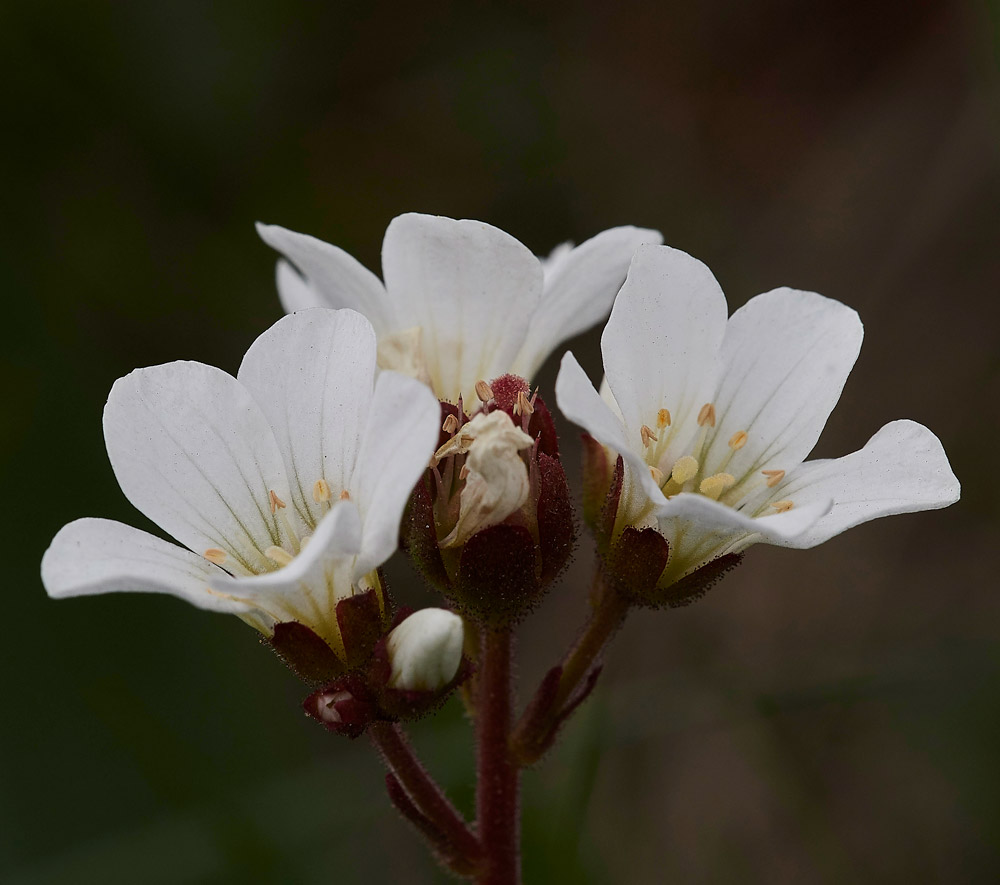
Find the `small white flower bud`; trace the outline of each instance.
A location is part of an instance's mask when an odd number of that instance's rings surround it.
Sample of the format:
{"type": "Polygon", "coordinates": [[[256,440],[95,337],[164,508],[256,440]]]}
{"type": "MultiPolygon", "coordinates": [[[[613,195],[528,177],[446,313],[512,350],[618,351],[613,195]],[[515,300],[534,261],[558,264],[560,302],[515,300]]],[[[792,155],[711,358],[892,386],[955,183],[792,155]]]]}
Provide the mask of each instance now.
{"type": "Polygon", "coordinates": [[[386,646],[391,667],[389,686],[398,689],[416,691],[439,691],[455,677],[461,661],[464,637],[463,621],[459,616],[440,608],[427,608],[416,612],[405,619],[388,636],[386,646]]]}

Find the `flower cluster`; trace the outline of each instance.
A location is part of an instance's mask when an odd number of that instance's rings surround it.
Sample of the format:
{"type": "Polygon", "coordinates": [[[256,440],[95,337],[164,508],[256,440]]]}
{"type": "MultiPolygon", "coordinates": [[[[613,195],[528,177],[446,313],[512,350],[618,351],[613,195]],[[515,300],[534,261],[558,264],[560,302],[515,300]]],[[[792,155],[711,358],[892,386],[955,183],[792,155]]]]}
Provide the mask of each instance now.
{"type": "Polygon", "coordinates": [[[702,262],[667,246],[653,230],[620,226],[540,259],[514,238],[484,223],[408,213],[389,224],[381,250],[384,282],[336,246],[274,226],[259,225],[260,236],[279,253],[276,284],[288,314],[253,342],[235,376],[198,362],[177,362],[137,370],[115,382],[104,411],[104,433],[114,474],[130,502],[178,543],[105,519],[77,519],[58,532],[42,561],[42,582],[52,598],[120,591],[165,593],[245,620],[312,689],[305,711],[331,731],[353,737],[368,732],[386,761],[388,795],[451,871],[491,882],[516,882],[517,771],[538,759],[596,682],[605,647],[631,608],[687,605],[735,565],[754,542],[809,548],[876,516],[948,506],[960,491],[939,439],[919,423],[893,420],[852,455],[807,462],[859,353],[863,326],[853,309],[814,293],[782,288],[755,297],[730,316],[719,284],[702,262]],[[583,515],[598,552],[587,623],[575,645],[546,675],[517,722],[512,708],[512,632],[570,560],[578,529],[551,411],[531,379],[557,346],[611,313],[602,337],[605,380],[595,387],[571,353],[564,354],[554,391],[559,410],[584,430],[583,515]],[[479,788],[474,831],[416,761],[397,723],[432,711],[459,687],[477,726],[479,788]],[[441,601],[417,612],[395,608],[382,567],[400,546],[441,601]]]}

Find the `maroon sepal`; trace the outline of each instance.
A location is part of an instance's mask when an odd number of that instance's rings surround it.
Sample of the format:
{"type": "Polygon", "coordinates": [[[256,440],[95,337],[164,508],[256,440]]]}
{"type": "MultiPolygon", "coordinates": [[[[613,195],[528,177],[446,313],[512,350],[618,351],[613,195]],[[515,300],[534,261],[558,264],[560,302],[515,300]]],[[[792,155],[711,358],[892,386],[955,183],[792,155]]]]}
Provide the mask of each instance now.
{"type": "Polygon", "coordinates": [[[618,456],[600,514],[595,524],[594,533],[598,551],[602,556],[607,553],[614,530],[624,484],[624,464],[623,457],[618,456]]]}
{"type": "Polygon", "coordinates": [[[359,737],[377,716],[374,698],[366,685],[363,677],[358,674],[347,674],[329,685],[309,695],[303,703],[303,708],[307,714],[321,723],[330,731],[352,738],[359,737]]]}
{"type": "Polygon", "coordinates": [[[576,526],[565,473],[561,464],[557,459],[540,452],[537,461],[539,486],[539,495],[536,509],[541,559],[541,572],[540,581],[543,586],[550,584],[562,570],[568,561],[573,549],[576,536],[576,526]]]}
{"type": "Polygon", "coordinates": [[[613,470],[604,447],[587,433],[582,435],[583,452],[582,457],[583,481],[582,501],[584,522],[595,531],[607,500],[612,478],[613,470]]]}
{"type": "Polygon", "coordinates": [[[274,650],[284,663],[306,682],[312,684],[328,683],[344,674],[346,668],[344,662],[336,655],[326,642],[308,627],[298,622],[282,622],[275,626],[273,636],[262,640],[274,650]]]}
{"type": "Polygon", "coordinates": [[[364,593],[345,598],[338,603],[336,609],[337,618],[345,648],[347,669],[351,670],[361,666],[370,658],[375,646],[385,631],[386,623],[383,617],[376,590],[369,590],[364,593]]]}
{"type": "Polygon", "coordinates": [[[638,604],[649,604],[649,599],[656,591],[656,585],[669,559],[669,543],[655,528],[638,529],[628,525],[614,543],[605,559],[605,570],[607,578],[624,597],[638,604]]]}
{"type": "Polygon", "coordinates": [[[554,421],[550,411],[542,398],[536,394],[533,405],[534,411],[529,421],[527,432],[533,439],[537,439],[539,444],[538,451],[557,460],[559,456],[558,440],[554,421]]]}
{"type": "Polygon", "coordinates": [[[439,448],[451,439],[452,435],[445,432],[442,425],[449,416],[455,417],[458,421],[460,426],[467,422],[470,418],[465,413],[463,409],[456,405],[445,401],[440,401],[441,415],[441,428],[437,448],[439,448]]]}
{"type": "Polygon", "coordinates": [[[536,544],[530,532],[522,526],[503,523],[480,530],[468,540],[461,554],[457,578],[450,595],[459,610],[484,626],[500,628],[508,625],[526,613],[534,603],[541,589],[536,574],[536,544]]]}
{"type": "Polygon", "coordinates": [[[426,473],[418,482],[411,494],[401,526],[401,537],[402,547],[426,580],[440,592],[447,592],[449,581],[436,535],[433,501],[428,483],[428,477],[426,473]]]}
{"type": "Polygon", "coordinates": [[[738,566],[743,558],[743,553],[730,553],[714,559],[679,581],[664,588],[658,588],[648,594],[643,598],[635,597],[636,604],[654,608],[686,606],[698,600],[704,595],[729,572],[738,566]]]}

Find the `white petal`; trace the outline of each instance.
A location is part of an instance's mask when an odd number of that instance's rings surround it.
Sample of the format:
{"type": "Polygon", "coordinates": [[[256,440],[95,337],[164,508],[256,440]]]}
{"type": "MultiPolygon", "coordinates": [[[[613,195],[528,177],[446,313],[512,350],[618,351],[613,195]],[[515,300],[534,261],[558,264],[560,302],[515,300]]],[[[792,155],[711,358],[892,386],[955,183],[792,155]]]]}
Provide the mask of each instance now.
{"type": "Polygon", "coordinates": [[[542,298],[532,318],[525,343],[513,365],[514,372],[530,379],[548,356],[559,344],[593,326],[608,314],[617,293],[624,281],[633,255],[640,244],[662,244],[662,235],[657,231],[628,226],[606,230],[574,248],[558,247],[544,264],[545,276],[542,298]]]}
{"type": "Polygon", "coordinates": [[[960,499],[960,485],[951,468],[940,441],[928,428],[908,420],[899,420],[887,424],[872,437],[863,449],[841,458],[807,462],[795,470],[773,492],[771,500],[793,500],[796,509],[821,499],[832,498],[833,506],[829,513],[804,534],[786,545],[802,548],[812,547],[858,524],[884,516],[946,507],[960,499]]]}
{"type": "Polygon", "coordinates": [[[365,315],[380,334],[393,328],[390,309],[384,287],[378,277],[342,249],[311,236],[294,232],[278,226],[257,223],[257,232],[267,244],[285,256],[322,299],[322,306],[333,308],[351,308],[365,315]]]}
{"type": "Polygon", "coordinates": [[[543,273],[538,259],[523,245],[505,232],[482,222],[408,213],[394,219],[386,231],[382,255],[384,277],[392,304],[399,317],[398,328],[422,327],[422,346],[434,392],[442,399],[456,400],[460,392],[471,397],[476,380],[489,380],[510,370],[527,334],[528,325],[541,296],[543,273]]]}
{"type": "Polygon", "coordinates": [[[387,637],[386,649],[391,667],[389,683],[391,687],[412,691],[440,691],[455,677],[461,662],[464,638],[464,626],[461,618],[453,613],[439,608],[427,608],[415,612],[401,622],[387,637]]]}
{"type": "Polygon", "coordinates": [[[704,460],[706,473],[713,473],[716,465],[729,453],[728,440],[740,430],[748,434],[746,445],[734,455],[726,471],[738,477],[765,469],[791,470],[803,460],[815,444],[858,356],[864,331],[856,312],[839,302],[813,293],[782,288],[757,296],[731,316],[723,345],[723,376],[716,398],[716,432],[704,460]]]}
{"type": "Polygon", "coordinates": [[[242,613],[251,611],[250,607],[223,594],[232,590],[233,579],[215,565],[187,550],[132,527],[111,520],[87,518],[75,521],[62,528],[53,540],[42,560],[42,581],[49,595],[54,598],[117,592],[139,592],[162,593],[176,596],[204,609],[223,612],[242,613]],[[209,585],[216,580],[223,593],[212,592],[209,585]]]}
{"type": "Polygon", "coordinates": [[[196,552],[218,547],[228,553],[234,566],[254,573],[274,567],[262,552],[272,545],[282,546],[287,534],[270,510],[270,490],[286,501],[288,490],[282,458],[268,422],[249,392],[226,372],[197,362],[177,362],[134,371],[114,384],[104,412],[104,433],[110,459],[120,486],[131,503],[180,542],[196,552]]]}
{"type": "Polygon", "coordinates": [[[288,261],[281,259],[276,263],[276,283],[281,303],[286,313],[292,313],[296,311],[320,307],[329,307],[329,305],[316,290],[288,261]]]}
{"type": "Polygon", "coordinates": [[[218,580],[212,582],[213,588],[230,592],[250,602],[277,622],[298,621],[307,625],[325,639],[336,644],[339,640],[335,610],[338,601],[354,593],[353,573],[355,558],[361,544],[361,523],[357,507],[351,501],[337,500],[327,515],[321,520],[302,552],[286,566],[268,574],[232,580],[228,585],[218,580]]]}
{"type": "Polygon", "coordinates": [[[363,436],[358,460],[350,485],[351,494],[360,509],[363,523],[362,551],[358,561],[356,573],[359,577],[386,561],[397,548],[400,522],[410,493],[428,464],[437,444],[441,415],[439,402],[424,384],[394,372],[384,371],[379,373],[363,436]]]}
{"type": "Polygon", "coordinates": [[[329,509],[328,501],[315,501],[314,488],[318,480],[325,480],[334,499],[348,486],[372,396],[376,353],[375,335],[370,323],[360,314],[352,310],[313,309],[286,316],[261,335],[246,352],[237,379],[252,394],[271,425],[286,466],[293,504],[302,519],[311,529],[329,509]]]}
{"type": "Polygon", "coordinates": [[[664,246],[640,246],[633,260],[625,283],[618,295],[602,339],[605,373],[614,398],[621,410],[630,440],[638,446],[643,423],[655,428],[658,409],[665,408],[671,413],[672,423],[661,443],[670,460],[686,453],[682,451],[697,428],[695,416],[714,395],[719,373],[719,352],[725,330],[727,314],[726,300],[715,278],[704,264],[679,250],[664,246]]]}
{"type": "MultiPolygon", "coordinates": [[[[665,499],[642,456],[628,441],[621,420],[596,390],[571,352],[567,352],[562,359],[555,386],[556,400],[560,410],[567,418],[585,429],[594,439],[621,455],[632,472],[633,481],[638,481],[649,500],[655,505],[663,504],[665,499]]],[[[627,502],[626,506],[630,511],[642,508],[635,502],[627,502]]]]}

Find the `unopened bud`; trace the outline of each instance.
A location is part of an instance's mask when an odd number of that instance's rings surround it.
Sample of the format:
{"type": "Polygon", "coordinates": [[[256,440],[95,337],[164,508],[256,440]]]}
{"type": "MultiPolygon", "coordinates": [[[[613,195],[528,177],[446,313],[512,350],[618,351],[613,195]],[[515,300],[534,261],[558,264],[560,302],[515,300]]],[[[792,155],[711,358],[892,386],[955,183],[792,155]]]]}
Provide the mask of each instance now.
{"type": "Polygon", "coordinates": [[[416,612],[401,622],[387,637],[386,644],[391,670],[388,685],[393,688],[408,691],[440,691],[454,679],[461,663],[464,635],[463,620],[453,613],[440,608],[427,608],[416,612]]]}

